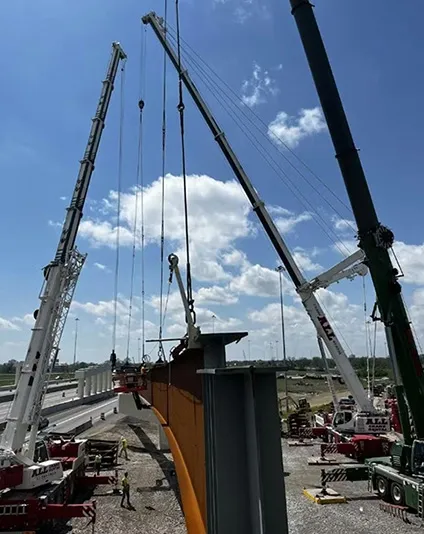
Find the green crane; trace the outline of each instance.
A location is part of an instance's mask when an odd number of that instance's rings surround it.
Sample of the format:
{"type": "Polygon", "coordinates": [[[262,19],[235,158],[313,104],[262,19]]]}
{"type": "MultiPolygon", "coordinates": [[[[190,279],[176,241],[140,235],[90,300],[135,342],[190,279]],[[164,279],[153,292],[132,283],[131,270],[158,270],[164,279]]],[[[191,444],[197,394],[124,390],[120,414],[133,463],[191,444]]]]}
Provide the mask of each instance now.
{"type": "Polygon", "coordinates": [[[349,126],[311,3],[307,0],[290,0],[292,10],[334,147],[358,229],[358,245],[364,252],[375,289],[380,318],[384,325],[387,343],[396,381],[396,390],[401,420],[404,442],[392,448],[391,467],[383,468],[384,462],[374,464],[373,481],[380,496],[390,498],[397,504],[408,504],[423,514],[423,488],[421,482],[412,490],[399,475],[412,476],[424,474],[424,391],[423,370],[402,296],[398,270],[393,266],[389,253],[394,241],[394,235],[390,229],[380,223],[375,209],[361,162],[349,126]],[[410,418],[414,426],[411,432],[410,418]]]}

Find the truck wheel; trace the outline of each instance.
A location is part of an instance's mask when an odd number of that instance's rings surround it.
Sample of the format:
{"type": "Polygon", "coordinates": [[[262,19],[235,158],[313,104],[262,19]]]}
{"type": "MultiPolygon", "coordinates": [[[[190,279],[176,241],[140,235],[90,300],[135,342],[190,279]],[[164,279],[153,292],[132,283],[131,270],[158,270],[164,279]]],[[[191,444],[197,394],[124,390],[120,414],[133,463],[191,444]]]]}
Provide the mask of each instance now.
{"type": "Polygon", "coordinates": [[[390,492],[392,500],[395,505],[402,506],[404,503],[404,493],[403,488],[400,484],[393,482],[391,485],[390,492]]]}
{"type": "Polygon", "coordinates": [[[376,489],[378,494],[380,498],[385,499],[388,497],[389,493],[389,486],[388,481],[385,477],[379,476],[376,479],[376,489]]]}

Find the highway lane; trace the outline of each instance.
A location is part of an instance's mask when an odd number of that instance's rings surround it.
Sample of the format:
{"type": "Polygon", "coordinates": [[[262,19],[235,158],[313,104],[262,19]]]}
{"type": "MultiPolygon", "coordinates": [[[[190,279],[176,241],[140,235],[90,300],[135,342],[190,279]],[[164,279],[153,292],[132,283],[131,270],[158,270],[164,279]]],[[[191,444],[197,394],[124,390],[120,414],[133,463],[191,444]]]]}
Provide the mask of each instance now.
{"type": "MultiPolygon", "coordinates": [[[[49,383],[49,387],[63,385],[63,386],[67,386],[70,384],[74,384],[76,390],[77,386],[77,381],[73,381],[59,382],[52,381],[49,383]]],[[[15,387],[14,385],[9,388],[5,390],[0,390],[0,397],[9,395],[15,391],[15,387]]],[[[70,388],[69,390],[65,390],[68,391],[72,391],[70,388]]]]}
{"type": "Polygon", "coordinates": [[[114,408],[118,406],[118,397],[111,398],[113,399],[104,400],[92,405],[85,405],[77,407],[58,413],[48,416],[49,422],[49,427],[44,430],[46,431],[61,432],[67,432],[80,425],[88,421],[91,416],[94,425],[102,420],[100,418],[101,413],[105,414],[106,420],[112,413],[113,415],[114,408]]]}
{"type": "MultiPolygon", "coordinates": [[[[42,407],[46,407],[59,404],[64,402],[68,402],[77,398],[75,389],[65,390],[65,397],[62,397],[62,392],[60,391],[51,393],[47,393],[42,407]]],[[[10,407],[12,402],[8,402],[0,403],[0,422],[5,421],[10,407]]]]}

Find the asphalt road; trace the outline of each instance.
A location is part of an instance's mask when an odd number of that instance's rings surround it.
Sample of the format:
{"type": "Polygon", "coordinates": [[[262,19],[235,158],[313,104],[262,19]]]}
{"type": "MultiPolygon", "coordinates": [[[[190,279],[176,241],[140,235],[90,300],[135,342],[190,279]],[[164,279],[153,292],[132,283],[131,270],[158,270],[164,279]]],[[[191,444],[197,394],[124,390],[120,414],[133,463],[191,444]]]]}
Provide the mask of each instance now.
{"type": "MultiPolygon", "coordinates": [[[[49,383],[49,387],[61,385],[66,386],[72,383],[75,385],[75,390],[77,387],[77,382],[73,381],[59,382],[52,381],[49,383]]],[[[5,390],[1,390],[0,393],[0,397],[9,395],[15,391],[15,386],[11,386],[11,387],[5,390]]],[[[72,391],[72,389],[68,389],[70,390],[65,390],[68,391],[72,391]]]]}
{"type": "Polygon", "coordinates": [[[47,416],[49,420],[49,427],[44,430],[46,431],[50,430],[56,432],[67,432],[79,425],[85,423],[92,417],[93,425],[101,424],[102,422],[100,418],[101,413],[104,412],[106,420],[112,415],[114,407],[117,407],[118,403],[117,397],[110,399],[101,401],[97,404],[80,406],[61,412],[47,416]]]}
{"type": "MultiPolygon", "coordinates": [[[[60,390],[59,392],[47,393],[42,407],[46,407],[70,401],[78,397],[76,395],[76,390],[70,389],[65,391],[65,397],[62,397],[62,393],[60,390]]],[[[0,403],[0,423],[6,420],[9,409],[11,406],[12,402],[8,402],[0,403]]]]}

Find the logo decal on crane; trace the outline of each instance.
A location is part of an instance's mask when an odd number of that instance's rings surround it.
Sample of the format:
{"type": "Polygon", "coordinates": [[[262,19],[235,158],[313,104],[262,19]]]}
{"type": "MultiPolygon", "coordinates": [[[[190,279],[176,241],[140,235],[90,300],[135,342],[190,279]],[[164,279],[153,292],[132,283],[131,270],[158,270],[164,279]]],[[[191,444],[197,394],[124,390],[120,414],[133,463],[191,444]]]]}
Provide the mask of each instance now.
{"type": "Polygon", "coordinates": [[[319,315],[318,320],[327,338],[331,341],[335,336],[335,335],[326,317],[324,316],[320,316],[319,315]]]}

